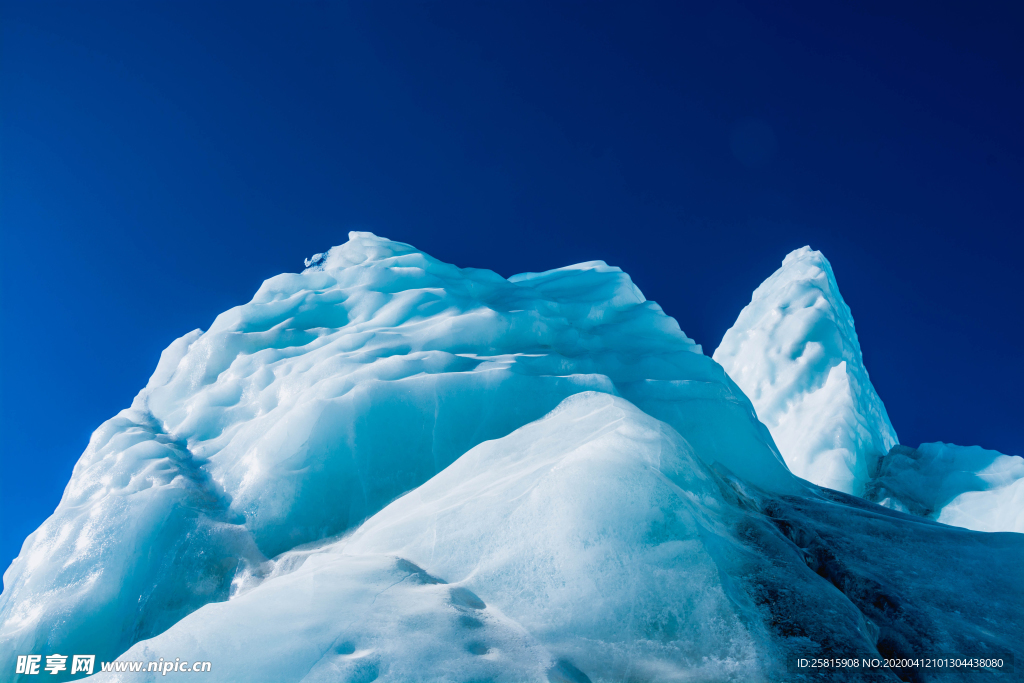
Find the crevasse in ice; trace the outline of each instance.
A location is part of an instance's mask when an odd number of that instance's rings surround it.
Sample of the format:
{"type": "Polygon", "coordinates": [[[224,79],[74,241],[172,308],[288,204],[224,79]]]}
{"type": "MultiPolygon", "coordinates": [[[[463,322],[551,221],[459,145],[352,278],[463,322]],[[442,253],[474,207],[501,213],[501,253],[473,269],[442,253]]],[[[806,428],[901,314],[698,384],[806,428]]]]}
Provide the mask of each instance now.
{"type": "Polygon", "coordinates": [[[786,256],[781,267],[755,290],[751,300],[728,331],[713,355],[751,400],[761,421],[767,426],[792,472],[817,484],[861,496],[879,458],[898,442],[883,404],[872,385],[864,365],[851,311],[841,296],[830,264],[821,253],[804,246],[786,256]]]}
{"type": "Polygon", "coordinates": [[[256,575],[268,559],[295,547],[347,531],[399,495],[427,481],[477,444],[504,436],[549,412],[565,397],[588,390],[620,395],[676,429],[702,458],[779,492],[800,490],[742,392],[654,303],[646,301],[624,273],[599,261],[506,279],[492,272],[446,265],[409,246],[364,233],[352,233],[348,242],[319,257],[301,274],[282,274],[266,281],[250,302],[221,314],[206,332],[193,331],[166,349],[151,379],[129,408],[97,429],[53,515],[30,538],[5,574],[0,607],[0,637],[4,653],[76,650],[111,658],[207,602],[227,599],[235,577],[256,575]]]}

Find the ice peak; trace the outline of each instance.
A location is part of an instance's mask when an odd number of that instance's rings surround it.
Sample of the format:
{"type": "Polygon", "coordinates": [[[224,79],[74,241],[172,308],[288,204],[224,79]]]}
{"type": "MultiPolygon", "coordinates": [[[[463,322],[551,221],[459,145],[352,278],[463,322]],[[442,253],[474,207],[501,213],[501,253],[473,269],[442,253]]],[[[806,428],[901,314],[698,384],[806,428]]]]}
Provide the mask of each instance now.
{"type": "MultiPolygon", "coordinates": [[[[790,295],[799,299],[801,292],[793,291],[811,285],[820,292],[825,302],[844,314],[841,318],[852,320],[849,309],[840,293],[831,264],[821,252],[814,250],[809,246],[804,246],[789,253],[784,259],[780,268],[757,288],[752,297],[753,301],[765,297],[772,297],[787,305],[794,303],[786,300],[782,290],[788,289],[790,295]]],[[[855,332],[852,340],[856,342],[855,332]]],[[[852,324],[849,331],[853,331],[852,324]]]]}
{"type": "Polygon", "coordinates": [[[821,252],[813,249],[808,244],[792,251],[784,258],[782,266],[784,268],[797,261],[814,261],[820,263],[831,272],[831,266],[827,260],[821,252]]]}
{"type": "Polygon", "coordinates": [[[371,232],[357,231],[349,231],[349,241],[331,248],[325,253],[319,253],[305,260],[306,267],[316,270],[331,270],[365,263],[369,261],[379,261],[401,255],[420,252],[410,245],[380,237],[371,232]]]}
{"type": "MultiPolygon", "coordinates": [[[[19,653],[89,652],[101,660],[187,662],[215,658],[219,679],[261,682],[344,680],[408,681],[779,680],[797,656],[877,655],[882,642],[926,643],[937,652],[984,651],[1021,657],[1019,568],[1024,562],[1024,536],[971,534],[819,492],[791,475],[764,424],[768,424],[793,469],[816,482],[852,491],[875,453],[896,439],[866,375],[849,313],[826,258],[805,246],[758,289],[715,355],[754,400],[764,425],[742,391],[623,271],[599,261],[504,278],[492,271],[452,266],[402,243],[355,231],[346,243],[307,260],[307,270],[270,277],[250,301],[170,344],[136,402],[96,430],[54,514],[30,538],[5,574],[0,604],[0,670],[11,670],[19,653]]],[[[924,443],[918,450],[898,448],[879,462],[874,491],[892,508],[942,509],[937,520],[975,528],[1023,530],[1024,460],[976,448],[924,443]]],[[[98,671],[98,681],[118,680],[119,672],[98,671]]]]}
{"type": "Polygon", "coordinates": [[[752,400],[760,419],[766,424],[793,472],[818,484],[860,495],[876,461],[898,441],[886,412],[867,375],[851,312],[841,295],[830,263],[822,253],[805,246],[788,254],[779,269],[754,291],[751,302],[745,307],[713,356],[752,400]]]}

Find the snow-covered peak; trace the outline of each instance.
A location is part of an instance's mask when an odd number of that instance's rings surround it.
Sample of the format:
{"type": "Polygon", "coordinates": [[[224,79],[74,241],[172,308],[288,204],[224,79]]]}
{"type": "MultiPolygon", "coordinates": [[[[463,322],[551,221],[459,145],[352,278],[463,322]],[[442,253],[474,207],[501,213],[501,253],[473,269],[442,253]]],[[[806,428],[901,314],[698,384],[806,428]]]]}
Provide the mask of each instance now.
{"type": "Polygon", "coordinates": [[[371,232],[349,231],[349,241],[329,249],[327,253],[316,254],[305,262],[307,269],[332,271],[373,261],[379,261],[407,254],[426,256],[410,245],[379,237],[371,232]]]}
{"type": "Polygon", "coordinates": [[[751,301],[740,314],[734,326],[728,331],[713,356],[753,402],[759,418],[768,428],[792,472],[815,483],[860,496],[877,460],[898,442],[894,429],[865,369],[851,311],[840,294],[831,266],[823,254],[806,246],[788,254],[780,268],[754,291],[751,301]]]}

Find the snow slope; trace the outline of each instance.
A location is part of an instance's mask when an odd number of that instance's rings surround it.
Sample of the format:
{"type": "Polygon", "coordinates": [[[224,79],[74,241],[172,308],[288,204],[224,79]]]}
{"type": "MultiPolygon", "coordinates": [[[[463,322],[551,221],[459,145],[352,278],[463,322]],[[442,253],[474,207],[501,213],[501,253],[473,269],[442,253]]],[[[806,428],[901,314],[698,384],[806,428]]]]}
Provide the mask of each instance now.
{"type": "Polygon", "coordinates": [[[831,266],[821,253],[804,246],[786,256],[780,269],[760,285],[713,355],[751,400],[761,421],[767,426],[792,472],[818,485],[861,496],[878,460],[898,441],[883,404],[874,389],[865,368],[850,309],[841,296],[831,266]]]}
{"type": "Polygon", "coordinates": [[[477,446],[431,480],[388,506],[349,536],[320,549],[285,554],[276,564],[286,569],[235,599],[198,611],[158,638],[137,645],[124,658],[155,659],[173,652],[199,656],[193,642],[248,681],[337,680],[355,668],[372,666],[380,682],[464,680],[541,681],[559,661],[616,679],[632,676],[644,680],[753,680],[759,678],[757,636],[747,631],[718,569],[723,547],[733,542],[719,520],[726,506],[708,471],[677,432],[621,399],[588,391],[565,400],[554,412],[506,437],[477,446]],[[307,648],[275,648],[285,623],[287,632],[309,634],[307,648]],[[351,618],[336,619],[338,606],[352,602],[351,618]],[[241,633],[230,624],[255,624],[241,633]],[[409,644],[408,632],[420,634],[409,644]]]}
{"type": "Polygon", "coordinates": [[[865,497],[888,507],[929,517],[943,523],[981,531],[1008,531],[1024,533],[1024,458],[1006,455],[976,446],[965,447],[937,442],[923,444],[917,449],[897,445],[881,462],[878,474],[869,484],[865,497]]]}
{"type": "MultiPolygon", "coordinates": [[[[216,662],[211,680],[314,681],[744,681],[802,680],[790,672],[788,661],[829,651],[861,656],[898,656],[922,652],[999,652],[1020,655],[1022,591],[1013,569],[1024,557],[1024,543],[1015,534],[986,535],[948,528],[843,497],[769,496],[704,463],[675,430],[618,397],[588,391],[566,399],[553,412],[501,439],[481,443],[423,485],[390,504],[349,535],[323,545],[284,553],[264,580],[255,579],[231,601],[204,606],[161,635],[133,646],[124,661],[205,660],[216,662]]],[[[858,673],[829,680],[896,681],[892,673],[858,673]]],[[[949,675],[924,677],[918,680],[979,680],[977,672],[949,675]]],[[[98,680],[158,680],[158,675],[112,674],[98,680]]]]}
{"type": "Polygon", "coordinates": [[[222,313],[205,333],[196,329],[166,349],[150,381],[129,408],[97,429],[53,515],[26,540],[21,553],[5,573],[0,606],[0,671],[15,653],[85,651],[110,659],[208,602],[228,599],[235,578],[258,573],[269,557],[349,530],[399,495],[422,484],[480,442],[501,437],[549,412],[565,397],[588,390],[620,395],[677,430],[703,458],[783,493],[801,491],[741,390],[654,303],[647,301],[621,270],[596,262],[505,279],[492,272],[446,265],[409,246],[364,233],[352,233],[347,243],[315,258],[303,274],[283,274],[265,281],[251,302],[222,313]]]}

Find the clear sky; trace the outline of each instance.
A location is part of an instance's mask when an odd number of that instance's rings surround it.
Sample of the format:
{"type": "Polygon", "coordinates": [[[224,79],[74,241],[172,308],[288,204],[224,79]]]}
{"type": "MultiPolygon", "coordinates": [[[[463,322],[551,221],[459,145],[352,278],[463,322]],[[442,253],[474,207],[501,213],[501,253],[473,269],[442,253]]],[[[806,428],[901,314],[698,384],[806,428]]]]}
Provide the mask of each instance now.
{"type": "Polygon", "coordinates": [[[0,81],[0,391],[2,430],[0,565],[7,566],[28,534],[52,512],[93,429],[130,403],[170,341],[250,298],[265,277],[301,269],[303,258],[346,240],[347,230],[361,229],[413,244],[442,260],[510,275],[599,258],[621,267],[710,354],[756,287],[792,249],[809,244],[830,258],[843,294],[852,308],[869,372],[903,444],[940,440],[1024,454],[1024,266],[1024,21],[1020,2],[940,3],[505,2],[41,2],[2,2],[2,77],[0,81]]]}

